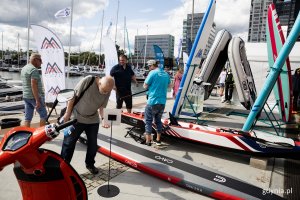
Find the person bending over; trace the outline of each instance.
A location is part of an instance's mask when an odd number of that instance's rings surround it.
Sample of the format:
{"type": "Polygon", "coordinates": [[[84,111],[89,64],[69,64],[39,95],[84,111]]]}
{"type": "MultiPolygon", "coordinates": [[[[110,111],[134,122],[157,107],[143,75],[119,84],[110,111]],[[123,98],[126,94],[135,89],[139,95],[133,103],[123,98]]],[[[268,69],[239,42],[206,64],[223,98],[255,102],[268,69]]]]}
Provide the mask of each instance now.
{"type": "MultiPolygon", "coordinates": [[[[114,80],[111,76],[106,76],[101,79],[97,77],[89,88],[85,92],[81,98],[74,107],[75,98],[69,101],[67,107],[66,112],[63,117],[64,122],[70,121],[70,118],[77,119],[77,123],[73,124],[74,128],[72,132],[69,136],[65,136],[63,142],[61,153],[63,159],[70,163],[74,152],[76,143],[80,136],[84,130],[87,137],[87,149],[85,161],[86,167],[92,174],[98,174],[98,169],[94,166],[95,161],[95,157],[98,149],[97,142],[97,138],[100,120],[101,117],[102,121],[102,127],[109,128],[109,125],[104,123],[103,116],[103,110],[107,105],[110,93],[114,86],[114,80]]],[[[75,92],[77,97],[80,96],[81,92],[88,86],[93,77],[91,76],[87,76],[78,83],[75,87],[75,92]]]]}

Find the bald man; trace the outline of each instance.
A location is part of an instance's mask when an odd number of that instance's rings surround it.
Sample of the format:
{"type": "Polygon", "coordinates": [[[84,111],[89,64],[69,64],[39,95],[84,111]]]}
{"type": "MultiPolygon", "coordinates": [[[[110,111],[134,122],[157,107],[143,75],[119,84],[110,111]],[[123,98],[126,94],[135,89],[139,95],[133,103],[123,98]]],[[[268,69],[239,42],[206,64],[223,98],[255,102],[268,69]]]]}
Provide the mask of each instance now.
{"type": "MultiPolygon", "coordinates": [[[[74,152],[76,143],[80,136],[83,131],[85,131],[87,138],[87,150],[86,157],[85,161],[86,167],[92,174],[98,174],[98,169],[94,166],[96,153],[98,148],[97,143],[97,138],[100,120],[101,117],[102,123],[102,127],[109,128],[109,125],[104,123],[103,116],[103,110],[107,105],[110,93],[114,86],[114,80],[111,76],[106,76],[101,79],[97,77],[78,102],[74,107],[75,98],[68,102],[66,113],[63,117],[65,122],[70,120],[70,118],[77,119],[77,123],[74,126],[72,133],[68,136],[64,137],[61,155],[67,162],[71,162],[72,157],[74,152]]],[[[74,89],[77,97],[80,96],[81,92],[84,91],[92,80],[93,76],[88,76],[83,79],[76,85],[74,89]]]]}

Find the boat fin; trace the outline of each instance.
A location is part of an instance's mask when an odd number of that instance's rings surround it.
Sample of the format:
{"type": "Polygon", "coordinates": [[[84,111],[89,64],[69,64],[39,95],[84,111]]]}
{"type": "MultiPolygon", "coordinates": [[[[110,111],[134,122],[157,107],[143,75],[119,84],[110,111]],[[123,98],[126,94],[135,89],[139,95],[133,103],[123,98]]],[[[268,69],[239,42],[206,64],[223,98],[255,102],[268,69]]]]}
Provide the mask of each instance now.
{"type": "Polygon", "coordinates": [[[173,125],[180,126],[180,125],[175,117],[169,112],[170,125],[173,125]]]}

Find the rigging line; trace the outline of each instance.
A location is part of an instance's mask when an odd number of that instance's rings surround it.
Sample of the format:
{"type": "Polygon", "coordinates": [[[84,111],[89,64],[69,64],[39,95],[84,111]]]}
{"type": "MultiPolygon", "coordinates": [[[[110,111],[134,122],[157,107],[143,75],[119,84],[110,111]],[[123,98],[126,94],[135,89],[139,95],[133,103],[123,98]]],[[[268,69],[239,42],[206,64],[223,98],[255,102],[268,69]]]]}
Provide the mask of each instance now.
{"type": "Polygon", "coordinates": [[[97,29],[93,42],[90,50],[88,54],[88,55],[85,65],[88,64],[88,60],[89,62],[91,52],[93,49],[94,44],[98,34],[100,26],[101,26],[102,20],[103,19],[101,19],[98,25],[97,29]]]}

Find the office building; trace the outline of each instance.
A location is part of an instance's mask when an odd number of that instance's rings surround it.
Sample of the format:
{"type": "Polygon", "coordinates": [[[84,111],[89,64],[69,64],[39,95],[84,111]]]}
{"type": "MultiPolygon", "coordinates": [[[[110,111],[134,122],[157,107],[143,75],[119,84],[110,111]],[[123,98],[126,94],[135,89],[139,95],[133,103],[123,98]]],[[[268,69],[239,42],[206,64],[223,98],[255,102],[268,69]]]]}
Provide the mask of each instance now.
{"type": "MultiPolygon", "coordinates": [[[[191,15],[193,14],[188,14],[187,17],[187,19],[184,19],[183,24],[183,30],[182,47],[182,51],[188,53],[191,48],[191,46],[193,43],[196,36],[204,15],[204,13],[194,13],[194,16],[191,15]],[[193,27],[192,29],[190,28],[193,27]]],[[[216,25],[214,22],[209,37],[208,43],[205,50],[204,55],[207,55],[208,52],[213,43],[216,33],[216,25]]]]}
{"type": "Polygon", "coordinates": [[[281,26],[288,26],[287,31],[288,35],[294,23],[296,18],[299,11],[300,3],[300,1],[294,0],[287,1],[281,0],[251,0],[250,18],[249,22],[248,37],[248,42],[266,42],[266,25],[268,6],[272,3],[274,3],[276,8],[277,13],[279,17],[281,26]]]}
{"type": "Polygon", "coordinates": [[[168,66],[173,67],[174,47],[174,36],[173,36],[169,34],[164,34],[162,35],[143,35],[135,36],[134,53],[134,64],[135,66],[137,62],[139,66],[144,66],[144,62],[150,59],[155,59],[155,57],[153,45],[157,45],[161,48],[164,55],[165,61],[165,66],[168,66]],[[145,43],[146,45],[146,52],[145,49],[145,43]],[[146,41],[147,38],[147,43],[146,41]]]}
{"type": "MultiPolygon", "coordinates": [[[[300,1],[294,0],[285,1],[283,0],[273,0],[273,1],[275,4],[276,10],[279,17],[281,26],[287,26],[287,34],[288,36],[294,24],[296,19],[299,12],[300,6],[300,1]]],[[[299,36],[298,41],[300,41],[300,37],[299,36]]]]}

